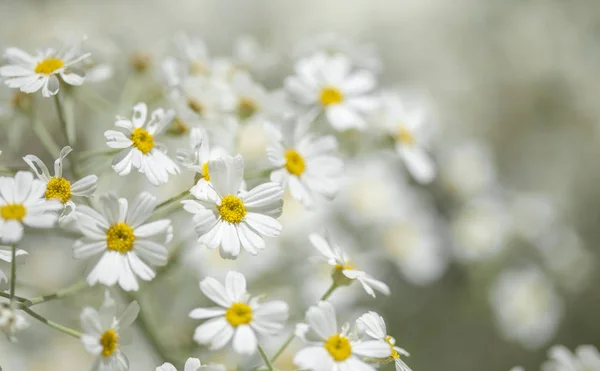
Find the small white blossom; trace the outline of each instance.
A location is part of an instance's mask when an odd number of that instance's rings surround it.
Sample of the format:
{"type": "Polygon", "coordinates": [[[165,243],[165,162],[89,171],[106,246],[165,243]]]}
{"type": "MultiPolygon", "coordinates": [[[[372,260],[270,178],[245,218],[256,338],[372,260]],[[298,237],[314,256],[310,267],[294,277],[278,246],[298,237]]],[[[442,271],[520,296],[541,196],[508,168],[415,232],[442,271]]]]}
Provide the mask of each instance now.
{"type": "Polygon", "coordinates": [[[600,354],[595,346],[591,345],[581,345],[576,348],[575,352],[572,352],[562,345],[558,345],[551,348],[548,353],[550,360],[546,362],[542,365],[542,371],[600,371],[600,354]]]}
{"type": "Polygon", "coordinates": [[[396,371],[412,371],[401,358],[401,356],[409,356],[408,352],[402,348],[396,346],[396,341],[394,337],[387,335],[387,331],[385,323],[382,317],[375,312],[370,311],[361,316],[357,321],[358,327],[368,336],[372,338],[385,341],[391,348],[391,357],[395,364],[396,371]]]}
{"type": "Polygon", "coordinates": [[[16,341],[16,333],[17,333],[27,328],[29,324],[22,312],[18,311],[9,303],[0,303],[0,331],[4,332],[8,337],[9,341],[16,341]]]}

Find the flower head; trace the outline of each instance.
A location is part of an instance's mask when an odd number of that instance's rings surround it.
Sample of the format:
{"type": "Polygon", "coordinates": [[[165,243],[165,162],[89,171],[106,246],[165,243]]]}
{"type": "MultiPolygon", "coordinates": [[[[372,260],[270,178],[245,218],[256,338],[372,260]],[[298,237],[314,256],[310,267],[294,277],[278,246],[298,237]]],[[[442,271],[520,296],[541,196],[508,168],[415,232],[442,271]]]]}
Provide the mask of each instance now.
{"type": "Polygon", "coordinates": [[[29,326],[28,322],[22,313],[9,303],[0,303],[0,331],[4,332],[8,337],[10,341],[16,341],[16,333],[21,331],[29,326]]]}
{"type": "Polygon", "coordinates": [[[391,354],[388,359],[393,360],[397,371],[412,371],[401,358],[401,356],[409,356],[408,352],[402,348],[396,346],[396,340],[391,336],[387,335],[386,325],[382,317],[376,313],[371,311],[361,316],[357,321],[357,324],[361,331],[371,338],[385,341],[391,349],[391,354]]]}

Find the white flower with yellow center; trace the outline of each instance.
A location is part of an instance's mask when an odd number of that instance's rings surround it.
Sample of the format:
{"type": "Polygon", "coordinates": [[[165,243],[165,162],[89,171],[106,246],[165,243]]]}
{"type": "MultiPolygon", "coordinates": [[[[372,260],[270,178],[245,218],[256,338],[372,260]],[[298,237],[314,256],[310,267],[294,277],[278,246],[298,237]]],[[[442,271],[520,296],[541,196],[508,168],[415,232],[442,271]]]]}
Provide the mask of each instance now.
{"type": "Polygon", "coordinates": [[[551,347],[548,353],[550,360],[545,362],[542,366],[542,371],[596,371],[600,370],[600,354],[595,346],[591,345],[581,345],[576,348],[575,352],[571,352],[565,346],[559,345],[551,347]]]}
{"type": "MultiPolygon", "coordinates": [[[[202,365],[198,358],[188,358],[184,366],[184,371],[226,371],[226,366],[218,364],[214,364],[202,365]]],[[[168,363],[164,363],[163,365],[156,368],[156,371],[178,371],[172,364],[168,363]]]]}
{"type": "Polygon", "coordinates": [[[323,199],[332,199],[339,190],[343,169],[343,161],[337,155],[337,142],[333,136],[319,137],[313,134],[303,132],[301,122],[284,121],[279,129],[275,127],[270,128],[273,138],[273,142],[267,149],[268,160],[277,168],[270,174],[270,179],[281,184],[284,188],[289,187],[292,197],[302,202],[305,206],[310,207],[314,205],[316,201],[323,199]]]}
{"type": "Polygon", "coordinates": [[[189,117],[199,119],[202,123],[213,124],[217,122],[225,113],[233,111],[234,107],[234,99],[229,88],[228,84],[220,80],[210,78],[203,76],[189,76],[182,80],[181,85],[169,93],[169,97],[179,116],[185,119],[189,117]]]}
{"type": "Polygon", "coordinates": [[[0,331],[4,332],[7,336],[10,341],[16,341],[16,333],[26,329],[29,325],[27,320],[23,314],[23,312],[16,309],[15,306],[17,305],[11,305],[11,303],[0,303],[0,331]]]}
{"type": "Polygon", "coordinates": [[[360,330],[373,339],[382,340],[388,344],[391,350],[391,354],[388,360],[392,360],[395,364],[396,371],[412,371],[401,358],[401,356],[409,356],[408,352],[402,348],[396,346],[396,340],[391,336],[387,335],[387,331],[385,323],[382,317],[375,312],[371,311],[361,316],[357,321],[357,324],[360,330]]]}
{"type": "Polygon", "coordinates": [[[341,331],[338,330],[335,309],[331,303],[322,300],[315,306],[310,307],[305,315],[307,323],[297,324],[296,335],[302,339],[308,346],[300,350],[295,356],[293,362],[298,368],[319,371],[375,371],[374,367],[367,363],[362,359],[386,358],[391,356],[391,349],[389,344],[382,340],[361,340],[349,333],[350,327],[348,323],[344,324],[341,331]]]}
{"type": "Polygon", "coordinates": [[[136,301],[131,302],[125,310],[117,317],[117,309],[116,304],[107,291],[102,305],[99,310],[89,307],[85,307],[80,315],[83,332],[81,340],[86,351],[91,354],[98,357],[92,367],[92,371],[125,371],[129,369],[129,361],[121,349],[121,345],[130,343],[131,335],[129,328],[138,315],[140,308],[136,301]]]}
{"type": "MultiPolygon", "coordinates": [[[[10,263],[12,262],[12,248],[10,247],[0,246],[0,260],[10,263]]],[[[18,248],[16,251],[16,264],[22,264],[27,256],[27,252],[18,248]]],[[[8,277],[4,274],[2,270],[0,270],[0,291],[8,289],[8,277]]]]}
{"type": "Polygon", "coordinates": [[[264,86],[255,82],[248,72],[240,70],[234,73],[230,82],[230,87],[234,98],[233,112],[239,120],[245,122],[254,121],[258,121],[265,116],[266,109],[270,108],[269,95],[264,86]]]}
{"type": "Polygon", "coordinates": [[[206,188],[206,192],[198,192],[194,195],[198,200],[182,200],[183,208],[194,215],[194,222],[199,244],[205,245],[210,249],[214,249],[220,246],[220,253],[223,258],[234,259],[239,255],[241,246],[254,256],[266,246],[262,236],[278,237],[283,226],[275,219],[281,215],[283,190],[279,184],[272,182],[262,184],[248,191],[240,190],[243,181],[244,165],[243,158],[239,155],[235,157],[228,156],[209,162],[210,186],[206,188]]]}
{"type": "Polygon", "coordinates": [[[33,93],[41,89],[44,97],[49,97],[58,93],[60,80],[67,84],[77,86],[83,84],[85,78],[85,74],[83,70],[73,66],[91,55],[88,53],[82,53],[80,43],[75,43],[58,52],[52,49],[47,49],[39,51],[33,56],[18,48],[9,48],[4,52],[4,57],[8,62],[8,64],[0,68],[0,76],[6,78],[5,84],[12,88],[18,88],[25,93],[33,93]]]}
{"type": "Polygon", "coordinates": [[[50,228],[54,226],[58,220],[58,216],[57,212],[63,209],[62,203],[57,200],[46,200],[44,196],[46,188],[46,183],[34,178],[32,173],[23,171],[18,171],[14,178],[10,177],[0,177],[0,240],[7,244],[15,243],[21,240],[25,226],[36,228],[50,228]]]}
{"type": "Polygon", "coordinates": [[[366,273],[358,269],[351,263],[346,255],[337,244],[333,243],[330,238],[326,238],[317,234],[310,234],[309,239],[312,244],[323,256],[329,265],[333,267],[332,277],[338,285],[348,285],[355,280],[359,282],[363,288],[370,296],[375,297],[374,289],[386,295],[390,295],[390,289],[386,284],[372,277],[366,273]]]}
{"type": "Polygon", "coordinates": [[[75,204],[72,200],[72,196],[89,197],[94,193],[97,187],[97,181],[98,179],[96,175],[89,175],[73,183],[63,177],[63,162],[66,156],[73,150],[68,146],[62,149],[60,153],[59,158],[54,161],[54,176],[50,176],[48,169],[44,163],[37,157],[33,155],[28,155],[23,158],[38,178],[46,184],[46,190],[44,196],[47,200],[55,199],[59,200],[65,207],[65,213],[68,209],[72,211],[75,209],[75,204]]]}
{"type": "Polygon", "coordinates": [[[273,301],[265,303],[259,303],[259,297],[251,297],[246,290],[246,280],[242,274],[231,270],[226,277],[224,286],[214,278],[208,277],[200,282],[200,289],[206,296],[220,307],[198,308],[190,311],[190,317],[194,319],[210,319],[195,329],[194,340],[200,344],[210,344],[211,350],[219,349],[225,346],[232,339],[233,350],[237,353],[250,355],[255,353],[258,345],[257,334],[263,336],[274,335],[281,331],[288,316],[288,305],[282,301],[273,301]]]}
{"type": "Polygon", "coordinates": [[[116,283],[125,291],[137,291],[139,287],[136,276],[145,281],[151,281],[155,276],[155,272],[148,264],[159,266],[166,264],[168,255],[165,245],[172,240],[172,228],[170,220],[164,219],[144,224],[152,215],[153,211],[157,204],[156,198],[147,192],[142,192],[129,207],[127,200],[123,198],[118,198],[112,194],[107,194],[100,197],[101,206],[100,213],[84,204],[76,209],[77,225],[84,237],[76,241],[74,245],[74,259],[81,259],[95,258],[99,260],[86,278],[89,285],[94,285],[98,282],[110,287],[116,283]]]}
{"type": "Polygon", "coordinates": [[[132,167],[145,174],[152,185],[160,185],[168,182],[169,174],[179,174],[179,169],[175,162],[167,156],[166,151],[155,139],[173,119],[174,115],[172,109],[166,112],[162,109],[156,109],[151,114],[150,119],[146,122],[148,109],[145,103],[137,103],[133,109],[134,113],[131,120],[119,117],[114,125],[125,130],[125,132],[109,130],[104,133],[109,148],[124,149],[113,159],[112,166],[116,173],[122,176],[129,174],[132,167]]]}
{"type": "Polygon", "coordinates": [[[193,75],[210,76],[212,69],[212,62],[209,55],[208,49],[202,39],[194,37],[190,37],[184,33],[178,33],[173,39],[176,50],[175,56],[170,56],[165,59],[161,66],[166,79],[167,85],[172,86],[179,85],[186,76],[193,75]]]}
{"type": "Polygon", "coordinates": [[[375,86],[375,79],[372,73],[365,70],[351,72],[351,61],[344,55],[338,55],[329,56],[323,53],[318,53],[311,57],[303,59],[297,62],[295,68],[296,75],[286,78],[285,87],[293,100],[303,106],[314,108],[324,111],[328,121],[335,129],[340,131],[354,128],[359,129],[365,129],[367,125],[365,116],[376,110],[378,106],[378,100],[368,95],[375,86]]]}

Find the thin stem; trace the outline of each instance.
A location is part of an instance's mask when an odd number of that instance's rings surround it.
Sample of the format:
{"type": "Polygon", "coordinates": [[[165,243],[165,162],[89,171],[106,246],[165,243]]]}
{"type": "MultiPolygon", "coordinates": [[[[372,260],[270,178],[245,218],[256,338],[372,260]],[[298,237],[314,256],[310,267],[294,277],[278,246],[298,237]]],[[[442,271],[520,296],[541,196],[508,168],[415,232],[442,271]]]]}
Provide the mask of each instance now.
{"type": "MultiPolygon", "coordinates": [[[[22,303],[27,301],[29,299],[15,295],[14,295],[13,299],[18,302],[22,303]]],[[[0,297],[4,297],[5,298],[10,299],[10,295],[9,293],[1,292],[0,290],[0,297]]]]}
{"type": "Polygon", "coordinates": [[[79,339],[83,335],[77,331],[67,327],[51,321],[35,312],[27,307],[20,308],[32,317],[52,328],[79,339]]]}
{"type": "Polygon", "coordinates": [[[46,150],[54,157],[58,157],[60,152],[60,147],[57,145],[52,136],[45,126],[42,121],[37,118],[33,112],[30,117],[32,129],[46,150]]]}
{"type": "Polygon", "coordinates": [[[274,369],[271,362],[268,357],[266,353],[260,344],[257,345],[258,349],[269,371],[273,371],[274,369]]]}
{"type": "Polygon", "coordinates": [[[154,211],[158,211],[158,210],[167,206],[177,201],[182,199],[188,195],[190,190],[186,190],[181,193],[168,199],[157,205],[154,211]]]}
{"type": "Polygon", "coordinates": [[[97,156],[107,156],[115,154],[121,151],[117,149],[117,150],[110,148],[106,149],[105,149],[89,151],[79,153],[78,158],[78,160],[84,160],[97,156]]]}
{"type": "Polygon", "coordinates": [[[333,282],[329,289],[324,293],[320,300],[323,301],[327,299],[335,290],[338,286],[335,282],[333,282]]]}
{"type": "Polygon", "coordinates": [[[14,302],[15,291],[16,285],[16,249],[17,249],[15,244],[14,243],[11,247],[11,253],[12,251],[11,260],[11,273],[10,292],[10,299],[11,303],[14,302]]]}
{"type": "Polygon", "coordinates": [[[57,93],[54,97],[55,106],[57,111],[58,117],[64,132],[65,137],[67,137],[67,142],[69,142],[67,132],[67,123],[62,105],[60,101],[59,94],[57,93]]]}
{"type": "MultiPolygon", "coordinates": [[[[65,102],[61,102],[59,92],[54,96],[54,100],[59,120],[61,124],[62,129],[68,145],[72,147],[75,136],[75,132],[71,133],[72,129],[74,132],[74,128],[70,129],[72,127],[67,120],[64,109],[63,104],[65,102]]],[[[76,178],[81,178],[76,165],[77,160],[75,158],[71,158],[68,162],[68,164],[71,174],[76,178]]]]}
{"type": "Polygon", "coordinates": [[[31,306],[43,303],[49,301],[62,298],[71,295],[80,291],[88,287],[87,283],[84,281],[80,281],[66,288],[59,290],[55,293],[47,295],[40,296],[25,300],[26,301],[21,305],[25,306],[31,306]]]}

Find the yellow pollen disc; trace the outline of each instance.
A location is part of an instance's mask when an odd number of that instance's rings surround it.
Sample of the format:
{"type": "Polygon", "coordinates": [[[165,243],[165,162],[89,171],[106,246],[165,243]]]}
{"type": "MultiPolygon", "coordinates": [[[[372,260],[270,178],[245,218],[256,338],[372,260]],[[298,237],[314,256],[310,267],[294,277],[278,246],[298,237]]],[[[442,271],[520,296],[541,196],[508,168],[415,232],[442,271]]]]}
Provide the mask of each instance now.
{"type": "Polygon", "coordinates": [[[355,266],[349,262],[347,262],[343,265],[339,264],[336,264],[334,268],[337,270],[351,270],[355,269],[355,266]]]}
{"type": "Polygon", "coordinates": [[[60,59],[56,58],[47,58],[37,63],[35,69],[35,73],[48,75],[61,68],[64,66],[64,62],[60,59]]]}
{"type": "Polygon", "coordinates": [[[386,336],[385,341],[390,345],[391,351],[392,353],[390,357],[396,359],[400,358],[400,354],[394,349],[395,343],[395,341],[393,337],[391,336],[386,336]]]}
{"type": "Polygon", "coordinates": [[[180,118],[176,117],[173,121],[171,126],[168,130],[170,134],[174,134],[178,135],[185,134],[189,131],[189,129],[186,123],[182,120],[180,118]]]}
{"type": "Polygon", "coordinates": [[[343,361],[349,357],[350,357],[352,350],[350,343],[347,337],[344,337],[339,334],[336,334],[327,339],[325,343],[325,348],[334,359],[336,361],[343,361]]]}
{"type": "Polygon", "coordinates": [[[0,216],[5,220],[15,220],[22,221],[26,214],[26,209],[24,205],[20,204],[8,204],[0,207],[0,216]]]}
{"type": "Polygon", "coordinates": [[[248,98],[242,98],[239,102],[237,110],[238,116],[242,119],[247,119],[251,117],[256,113],[257,109],[257,107],[253,100],[252,100],[248,98]]]}
{"type": "Polygon", "coordinates": [[[189,63],[189,73],[193,75],[201,75],[205,74],[209,71],[208,70],[206,66],[203,62],[199,61],[194,61],[189,63]]]}
{"type": "Polygon", "coordinates": [[[334,87],[329,86],[325,87],[321,90],[320,97],[320,101],[323,106],[327,106],[341,103],[343,99],[343,93],[338,89],[334,87]]]}
{"type": "Polygon", "coordinates": [[[150,66],[152,61],[152,57],[148,53],[140,52],[136,52],[131,55],[130,60],[130,64],[133,69],[140,73],[146,71],[150,66]]]}
{"type": "Polygon", "coordinates": [[[152,135],[142,128],[136,128],[131,135],[131,139],[133,143],[133,146],[140,150],[144,154],[146,154],[152,150],[154,146],[154,139],[152,135]]]}
{"type": "Polygon", "coordinates": [[[253,314],[250,306],[244,303],[233,303],[231,307],[226,310],[225,316],[226,320],[232,325],[230,326],[236,327],[240,325],[247,324],[251,322],[253,314]]]}
{"type": "Polygon", "coordinates": [[[202,167],[202,176],[206,181],[210,181],[210,177],[208,165],[208,161],[204,163],[202,167]]]}
{"type": "Polygon", "coordinates": [[[396,139],[402,144],[407,146],[411,146],[415,144],[415,140],[413,135],[412,132],[405,128],[406,127],[401,127],[399,131],[398,132],[396,139]]]}
{"type": "Polygon", "coordinates": [[[188,96],[187,104],[188,102],[188,107],[193,111],[198,114],[201,115],[203,111],[203,105],[197,100],[193,98],[189,97],[188,96]]]}
{"type": "Polygon", "coordinates": [[[217,208],[222,219],[230,223],[237,223],[241,222],[244,218],[246,214],[246,209],[242,201],[237,197],[233,195],[228,195],[223,197],[221,201],[221,205],[218,205],[217,208]]]}
{"type": "Polygon", "coordinates": [[[117,349],[119,345],[118,340],[119,340],[119,336],[114,329],[109,329],[101,335],[100,339],[100,343],[103,347],[102,354],[104,357],[108,357],[114,353],[117,349]]]}
{"type": "Polygon", "coordinates": [[[63,178],[59,178],[53,177],[48,181],[45,196],[46,199],[59,199],[63,203],[65,203],[71,199],[71,183],[67,180],[63,178]]]}
{"type": "Polygon", "coordinates": [[[303,158],[297,151],[291,149],[285,152],[285,158],[286,161],[285,166],[286,170],[291,174],[299,176],[304,172],[306,166],[305,162],[303,158]]]}
{"type": "Polygon", "coordinates": [[[106,234],[107,248],[109,250],[117,251],[124,254],[132,250],[135,237],[133,229],[125,223],[121,222],[113,225],[109,228],[106,234]]]}

